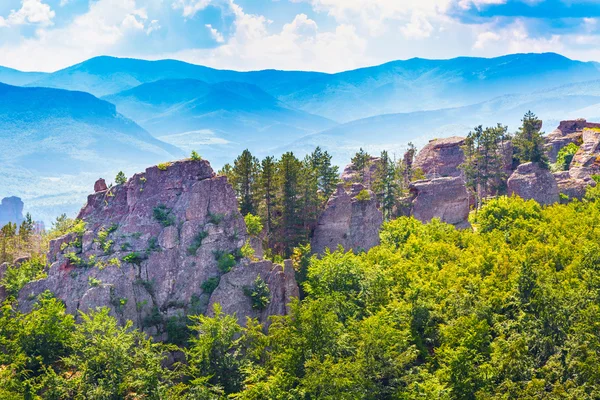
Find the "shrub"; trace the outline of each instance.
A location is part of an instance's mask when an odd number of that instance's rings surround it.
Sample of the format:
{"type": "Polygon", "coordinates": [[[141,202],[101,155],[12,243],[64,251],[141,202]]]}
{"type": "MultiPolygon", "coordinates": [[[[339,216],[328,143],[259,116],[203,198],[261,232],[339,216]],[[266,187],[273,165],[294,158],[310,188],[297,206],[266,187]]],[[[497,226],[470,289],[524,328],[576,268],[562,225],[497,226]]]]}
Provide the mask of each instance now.
{"type": "Polygon", "coordinates": [[[247,214],[244,218],[246,224],[247,230],[249,235],[256,236],[261,233],[263,229],[263,225],[260,216],[256,216],[251,214],[247,214]]]}
{"type": "Polygon", "coordinates": [[[157,252],[161,250],[161,249],[158,243],[158,238],[156,237],[151,237],[148,242],[148,243],[146,251],[148,253],[153,252],[157,252]]]}
{"type": "Polygon", "coordinates": [[[73,252],[69,252],[64,255],[67,260],[68,260],[70,264],[76,267],[86,267],[88,266],[86,262],[76,254],[73,252]]]}
{"type": "Polygon", "coordinates": [[[153,215],[155,219],[165,227],[171,226],[175,223],[175,219],[172,214],[172,210],[161,204],[153,209],[153,215]]]}
{"type": "Polygon", "coordinates": [[[4,277],[0,282],[0,285],[4,286],[6,291],[9,296],[16,296],[22,287],[23,287],[29,282],[47,277],[44,272],[45,262],[42,258],[35,257],[30,260],[24,262],[18,266],[9,266],[5,272],[4,277]]]}
{"type": "Polygon", "coordinates": [[[99,286],[102,283],[101,280],[91,276],[89,276],[88,279],[88,283],[90,287],[95,287],[99,286]]]}
{"type": "Polygon", "coordinates": [[[197,254],[197,250],[201,247],[203,241],[207,236],[208,238],[208,232],[204,230],[202,230],[195,236],[193,241],[189,247],[188,248],[188,254],[191,255],[195,256],[197,254]]]}
{"type": "Polygon", "coordinates": [[[555,164],[555,169],[559,171],[564,171],[568,170],[571,162],[574,156],[577,152],[580,147],[575,144],[570,142],[570,144],[560,149],[557,156],[557,160],[555,164]]]}
{"type": "Polygon", "coordinates": [[[161,163],[157,165],[157,168],[162,171],[166,171],[172,164],[171,162],[164,162],[166,163],[161,163]]]}
{"type": "Polygon", "coordinates": [[[503,196],[492,200],[485,204],[483,208],[475,215],[474,222],[478,224],[481,232],[489,232],[495,230],[508,231],[514,228],[516,229],[524,227],[542,219],[541,206],[533,200],[526,201],[519,197],[514,196],[510,197],[503,196]]]}
{"type": "Polygon", "coordinates": [[[115,183],[118,185],[124,184],[127,182],[127,178],[123,172],[121,171],[119,171],[115,178],[115,183]]]}
{"type": "Polygon", "coordinates": [[[355,197],[355,199],[359,201],[369,201],[371,200],[371,196],[368,190],[364,189],[363,188],[355,197]]]}
{"type": "Polygon", "coordinates": [[[131,252],[122,258],[122,261],[127,263],[139,265],[145,258],[143,255],[137,252],[131,252]]]}
{"type": "Polygon", "coordinates": [[[271,293],[269,288],[265,281],[258,275],[255,281],[254,280],[253,286],[244,288],[244,292],[247,296],[251,298],[252,304],[252,309],[262,310],[270,303],[271,299],[271,293]]]}
{"type": "Polygon", "coordinates": [[[202,157],[194,150],[192,150],[190,158],[193,161],[201,161],[202,159],[202,157]]]}
{"type": "Polygon", "coordinates": [[[253,247],[251,246],[249,241],[246,241],[246,242],[243,246],[240,251],[242,256],[246,258],[253,259],[255,258],[255,251],[253,247]]]}
{"type": "Polygon", "coordinates": [[[201,289],[206,293],[210,294],[214,292],[214,291],[218,286],[220,281],[220,277],[213,277],[208,279],[201,284],[201,289]]]}
{"type": "Polygon", "coordinates": [[[220,271],[224,273],[226,273],[230,271],[236,263],[235,258],[232,254],[225,252],[217,251],[219,252],[215,252],[215,257],[217,261],[217,265],[220,271]]]}
{"type": "Polygon", "coordinates": [[[215,225],[219,225],[223,220],[225,217],[225,215],[224,214],[216,213],[210,213],[209,211],[209,217],[208,221],[213,224],[215,225]]]}

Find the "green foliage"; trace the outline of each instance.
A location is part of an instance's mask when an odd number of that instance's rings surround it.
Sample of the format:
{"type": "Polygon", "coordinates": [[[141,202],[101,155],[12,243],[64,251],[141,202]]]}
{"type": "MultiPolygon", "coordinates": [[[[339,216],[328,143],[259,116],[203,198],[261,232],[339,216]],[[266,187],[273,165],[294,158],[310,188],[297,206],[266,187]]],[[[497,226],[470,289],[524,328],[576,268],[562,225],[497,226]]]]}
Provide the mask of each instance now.
{"type": "Polygon", "coordinates": [[[201,289],[206,293],[211,294],[218,286],[220,281],[220,277],[213,277],[208,279],[201,284],[201,289]]]}
{"type": "Polygon", "coordinates": [[[244,218],[247,229],[249,235],[253,236],[257,236],[262,232],[263,228],[262,220],[260,216],[253,215],[251,214],[247,214],[244,218]]]}
{"type": "Polygon", "coordinates": [[[513,142],[515,153],[515,157],[519,163],[534,162],[538,163],[544,167],[548,166],[548,160],[545,151],[545,140],[541,131],[542,121],[530,111],[523,116],[522,125],[516,133],[514,137],[513,142]]]}
{"type": "Polygon", "coordinates": [[[569,143],[568,145],[560,149],[558,153],[557,158],[554,169],[558,171],[567,171],[575,154],[576,154],[580,147],[573,143],[569,143]]]}
{"type": "Polygon", "coordinates": [[[29,260],[22,263],[18,266],[9,266],[6,270],[3,278],[0,283],[5,289],[9,296],[17,296],[19,290],[28,283],[35,280],[42,279],[46,277],[44,270],[46,265],[45,261],[42,257],[36,256],[29,260]]]}
{"type": "Polygon", "coordinates": [[[214,225],[218,225],[224,220],[225,216],[225,214],[217,213],[213,213],[209,212],[208,217],[208,222],[214,224],[214,225]]]}
{"type": "Polygon", "coordinates": [[[190,158],[193,161],[201,161],[202,159],[202,157],[194,150],[192,150],[190,158]]]}
{"type": "Polygon", "coordinates": [[[175,224],[175,218],[172,214],[172,210],[166,207],[165,205],[161,204],[153,209],[153,213],[154,219],[160,223],[165,227],[171,226],[175,224]]]}
{"type": "Polygon", "coordinates": [[[235,266],[236,262],[234,255],[230,253],[222,251],[216,251],[214,255],[217,261],[217,265],[219,270],[224,273],[228,272],[235,266]]]}
{"type": "Polygon", "coordinates": [[[255,259],[255,252],[254,248],[251,245],[249,240],[247,240],[240,250],[241,254],[244,258],[255,259]]]}
{"type": "Polygon", "coordinates": [[[121,261],[132,264],[139,265],[144,261],[146,257],[142,254],[137,252],[131,252],[123,257],[121,261]]]}
{"type": "Polygon", "coordinates": [[[188,254],[194,256],[197,254],[197,250],[201,247],[203,240],[209,235],[207,231],[203,230],[201,230],[196,235],[187,250],[188,254]]]}
{"type": "Polygon", "coordinates": [[[363,201],[369,201],[371,200],[371,196],[368,190],[364,189],[363,188],[355,197],[355,199],[362,202],[363,201]]]}
{"type": "Polygon", "coordinates": [[[271,292],[268,286],[264,280],[258,275],[251,287],[245,287],[244,292],[251,300],[252,304],[252,308],[258,310],[264,310],[271,301],[271,292]]]}
{"type": "Polygon", "coordinates": [[[119,171],[115,178],[115,184],[118,185],[124,184],[127,182],[127,178],[123,172],[121,171],[119,171]]]}
{"type": "Polygon", "coordinates": [[[90,287],[96,287],[102,284],[102,282],[101,280],[96,278],[92,276],[88,276],[88,283],[90,287]]]}
{"type": "Polygon", "coordinates": [[[256,212],[256,200],[258,184],[259,160],[255,157],[246,148],[240,156],[235,159],[233,166],[227,175],[229,183],[231,184],[235,191],[239,200],[240,211],[243,215],[256,212]]]}
{"type": "Polygon", "coordinates": [[[157,166],[157,168],[161,171],[165,171],[173,164],[170,162],[166,162],[162,163],[159,163],[157,166]]]}
{"type": "Polygon", "coordinates": [[[484,208],[474,216],[473,222],[477,224],[481,232],[490,232],[494,230],[509,231],[516,227],[526,229],[530,229],[542,219],[542,210],[538,203],[532,200],[526,201],[519,197],[508,197],[505,196],[489,201],[484,208]]]}

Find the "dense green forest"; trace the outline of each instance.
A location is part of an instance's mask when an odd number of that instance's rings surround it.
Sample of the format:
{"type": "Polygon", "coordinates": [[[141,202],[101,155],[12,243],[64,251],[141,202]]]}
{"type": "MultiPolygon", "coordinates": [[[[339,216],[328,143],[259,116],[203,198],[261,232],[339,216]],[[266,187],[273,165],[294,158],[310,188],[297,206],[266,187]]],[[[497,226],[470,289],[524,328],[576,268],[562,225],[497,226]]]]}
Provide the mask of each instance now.
{"type": "MultiPolygon", "coordinates": [[[[474,230],[459,231],[435,220],[426,225],[406,216],[386,223],[381,233],[381,245],[361,254],[339,250],[320,258],[308,257],[306,248],[295,251],[294,259],[305,297],[292,305],[291,315],[273,318],[268,334],[253,320],[241,328],[233,317],[217,313],[216,317],[195,316],[189,320],[190,340],[182,347],[155,342],[127,326],[121,328],[105,309],[79,315],[77,322],[49,292],[40,298],[31,314],[17,313],[13,298],[4,303],[0,312],[0,398],[161,399],[415,399],[419,398],[452,399],[564,398],[591,399],[600,397],[600,201],[600,189],[591,188],[585,200],[542,208],[536,202],[504,197],[489,200],[473,217],[474,230]]],[[[35,276],[35,268],[28,266],[9,275],[11,282],[35,276]]],[[[66,220],[59,229],[70,229],[66,220]]]]}

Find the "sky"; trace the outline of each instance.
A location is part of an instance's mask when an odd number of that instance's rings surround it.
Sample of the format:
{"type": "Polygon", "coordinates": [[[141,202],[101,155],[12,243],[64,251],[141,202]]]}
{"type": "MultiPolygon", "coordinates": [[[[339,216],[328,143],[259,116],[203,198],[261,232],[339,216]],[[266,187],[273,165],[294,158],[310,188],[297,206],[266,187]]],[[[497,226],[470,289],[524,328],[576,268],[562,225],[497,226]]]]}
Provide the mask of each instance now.
{"type": "Polygon", "coordinates": [[[153,59],[171,58],[218,68],[240,70],[275,69],[335,72],[415,57],[443,59],[461,56],[489,57],[512,53],[533,52],[557,52],[573,59],[600,61],[600,0],[0,0],[0,65],[27,71],[54,71],[100,55],[153,59]]]}

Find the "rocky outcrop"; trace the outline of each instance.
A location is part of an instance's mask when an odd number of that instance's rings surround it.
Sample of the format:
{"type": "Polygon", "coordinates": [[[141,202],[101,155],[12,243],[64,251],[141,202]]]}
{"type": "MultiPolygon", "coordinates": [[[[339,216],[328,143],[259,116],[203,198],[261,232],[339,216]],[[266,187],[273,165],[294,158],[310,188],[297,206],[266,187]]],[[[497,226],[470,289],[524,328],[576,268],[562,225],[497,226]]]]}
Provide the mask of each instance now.
{"type": "MultiPolygon", "coordinates": [[[[267,261],[254,263],[242,258],[239,250],[247,239],[245,223],[238,210],[236,196],[224,177],[216,176],[207,161],[193,161],[189,160],[148,168],[144,173],[136,174],[127,182],[90,195],[78,218],[86,222],[85,231],[72,233],[51,242],[47,258],[51,265],[45,279],[29,283],[19,293],[19,305],[24,310],[30,309],[37,295],[48,289],[65,303],[68,312],[86,311],[99,306],[108,306],[120,321],[132,320],[134,325],[162,340],[167,334],[166,327],[186,322],[186,315],[207,312],[209,304],[223,301],[221,284],[227,286],[236,281],[253,281],[260,274],[269,285],[273,298],[266,312],[249,314],[260,317],[263,324],[271,310],[285,310],[285,305],[296,292],[292,288],[297,287],[293,274],[279,274],[282,268],[267,261]]],[[[227,305],[227,310],[239,311],[238,318],[244,321],[251,300],[248,296],[242,297],[236,292],[236,306],[227,305]]]]}
{"type": "Polygon", "coordinates": [[[10,222],[15,223],[18,225],[23,221],[23,210],[24,204],[20,198],[14,196],[2,199],[0,203],[0,227],[4,226],[10,222]]]}
{"type": "Polygon", "coordinates": [[[420,168],[428,179],[443,177],[455,177],[461,175],[461,170],[457,167],[464,162],[464,154],[461,146],[463,146],[465,141],[465,137],[450,137],[448,138],[431,140],[416,156],[414,164],[414,168],[420,168]]]}
{"type": "Polygon", "coordinates": [[[101,178],[97,180],[94,185],[94,192],[96,193],[104,191],[108,189],[108,188],[104,179],[101,178]]]}
{"type": "Polygon", "coordinates": [[[585,128],[582,133],[582,143],[577,152],[574,156],[569,167],[570,174],[573,178],[587,180],[591,180],[591,176],[600,173],[600,127],[598,128],[585,128]]]}
{"type": "Polygon", "coordinates": [[[410,190],[413,196],[412,207],[412,215],[417,219],[425,223],[437,218],[444,222],[454,225],[458,228],[466,228],[470,226],[468,219],[470,208],[470,197],[465,185],[464,180],[460,177],[445,177],[428,180],[422,180],[411,183],[410,190]]]}
{"type": "Polygon", "coordinates": [[[596,186],[596,182],[592,179],[588,180],[578,179],[571,176],[569,171],[562,171],[553,174],[556,180],[558,187],[559,193],[563,195],[568,197],[568,200],[576,199],[581,200],[585,195],[588,187],[592,186],[592,187],[596,186]]]}
{"type": "Polygon", "coordinates": [[[515,172],[511,176],[508,181],[508,195],[517,195],[527,200],[532,199],[543,205],[551,204],[559,201],[559,189],[555,177],[548,169],[540,167],[540,164],[530,162],[519,165],[515,172]]]}
{"type": "Polygon", "coordinates": [[[552,132],[546,136],[547,150],[548,158],[551,163],[555,163],[560,149],[561,149],[571,143],[579,145],[582,143],[583,130],[587,128],[600,128],[600,124],[596,123],[590,123],[583,119],[574,120],[561,121],[558,127],[552,132]]]}
{"type": "Polygon", "coordinates": [[[328,202],[324,211],[320,217],[311,242],[313,252],[321,254],[328,248],[333,251],[340,245],[347,249],[353,249],[356,251],[367,250],[379,244],[379,231],[383,221],[382,213],[377,207],[377,202],[373,193],[360,184],[355,184],[347,191],[341,183],[328,202]]]}
{"type": "Polygon", "coordinates": [[[291,261],[287,260],[283,266],[275,265],[269,261],[262,261],[236,267],[221,277],[219,285],[210,298],[208,310],[209,315],[213,315],[213,306],[216,302],[221,305],[223,312],[227,314],[236,315],[240,324],[244,325],[246,317],[257,318],[267,326],[269,325],[268,317],[272,315],[286,315],[289,310],[288,305],[291,299],[299,296],[299,289],[295,281],[295,272],[291,261]],[[254,285],[257,275],[269,286],[271,293],[271,301],[262,309],[253,306],[245,292],[254,285]]]}
{"type": "Polygon", "coordinates": [[[376,178],[377,171],[381,160],[379,157],[371,157],[366,168],[361,172],[357,171],[353,163],[348,164],[344,169],[341,175],[341,180],[347,184],[358,183],[362,184],[365,188],[370,189],[372,188],[372,184],[375,182],[376,178]],[[364,174],[361,180],[361,174],[365,173],[364,174]]]}

